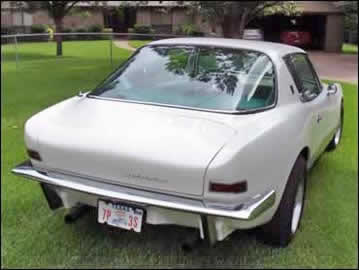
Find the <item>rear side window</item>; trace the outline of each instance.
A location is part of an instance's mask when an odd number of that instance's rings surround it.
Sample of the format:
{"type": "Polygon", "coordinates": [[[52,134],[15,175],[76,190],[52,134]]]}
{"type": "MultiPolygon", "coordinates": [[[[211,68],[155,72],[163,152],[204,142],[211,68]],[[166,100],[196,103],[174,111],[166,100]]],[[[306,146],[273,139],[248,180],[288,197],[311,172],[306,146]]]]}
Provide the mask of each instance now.
{"type": "Polygon", "coordinates": [[[290,55],[285,58],[287,64],[296,84],[298,91],[301,93],[308,91],[314,96],[318,96],[321,91],[321,86],[318,78],[315,72],[311,63],[308,58],[305,54],[296,54],[294,55],[290,55]]]}

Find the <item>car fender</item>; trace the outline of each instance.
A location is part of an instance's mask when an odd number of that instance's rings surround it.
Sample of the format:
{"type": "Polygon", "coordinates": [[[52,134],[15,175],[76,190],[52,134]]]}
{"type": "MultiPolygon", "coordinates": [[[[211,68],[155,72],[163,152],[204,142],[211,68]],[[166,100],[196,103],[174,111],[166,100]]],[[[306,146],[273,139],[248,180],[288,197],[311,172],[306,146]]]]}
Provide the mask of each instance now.
{"type": "Polygon", "coordinates": [[[276,191],[276,198],[274,206],[267,211],[267,214],[262,217],[260,223],[264,223],[270,220],[274,214],[278,206],[286,185],[288,178],[296,160],[301,151],[307,147],[309,138],[308,133],[308,113],[303,112],[300,105],[295,104],[291,104],[263,113],[262,117],[258,118],[255,123],[244,132],[238,131],[236,135],[226,144],[210,163],[207,170],[204,189],[204,197],[205,201],[227,204],[235,206],[239,205],[249,197],[253,197],[271,190],[276,191]],[[247,180],[248,186],[247,191],[242,193],[233,193],[213,192],[209,191],[210,183],[221,183],[230,184],[247,180]]]}

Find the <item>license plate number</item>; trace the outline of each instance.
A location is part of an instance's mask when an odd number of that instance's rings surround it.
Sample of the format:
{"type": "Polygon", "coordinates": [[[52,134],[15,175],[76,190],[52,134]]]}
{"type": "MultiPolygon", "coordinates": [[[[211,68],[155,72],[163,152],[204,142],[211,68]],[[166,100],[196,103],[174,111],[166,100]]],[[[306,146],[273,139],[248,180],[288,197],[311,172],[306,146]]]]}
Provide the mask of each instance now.
{"type": "Polygon", "coordinates": [[[107,202],[99,199],[98,204],[98,222],[103,224],[107,224],[113,226],[128,230],[133,230],[136,232],[141,232],[142,222],[143,217],[144,213],[144,210],[139,208],[130,206],[120,203],[111,202],[107,202]]]}

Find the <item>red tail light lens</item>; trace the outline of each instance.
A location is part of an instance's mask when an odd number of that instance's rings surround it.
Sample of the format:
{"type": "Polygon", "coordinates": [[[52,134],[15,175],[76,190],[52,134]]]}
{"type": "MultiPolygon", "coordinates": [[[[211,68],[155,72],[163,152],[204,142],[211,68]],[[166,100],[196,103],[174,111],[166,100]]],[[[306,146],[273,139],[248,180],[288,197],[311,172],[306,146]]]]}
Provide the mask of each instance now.
{"type": "Polygon", "coordinates": [[[246,192],[247,190],[247,181],[242,181],[232,184],[228,184],[214,183],[210,183],[210,191],[216,192],[235,193],[239,193],[246,192]]]}
{"type": "Polygon", "coordinates": [[[40,154],[36,151],[29,149],[27,151],[29,157],[36,160],[41,161],[42,161],[40,154]]]}

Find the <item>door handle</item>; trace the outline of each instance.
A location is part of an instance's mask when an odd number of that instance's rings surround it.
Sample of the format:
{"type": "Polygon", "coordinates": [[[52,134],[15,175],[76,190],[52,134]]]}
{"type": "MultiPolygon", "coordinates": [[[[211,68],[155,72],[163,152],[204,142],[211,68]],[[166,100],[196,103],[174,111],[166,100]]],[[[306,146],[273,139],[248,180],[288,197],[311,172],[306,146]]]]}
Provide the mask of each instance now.
{"type": "Polygon", "coordinates": [[[322,120],[322,116],[318,114],[317,119],[317,123],[318,123],[322,120]]]}

